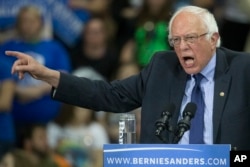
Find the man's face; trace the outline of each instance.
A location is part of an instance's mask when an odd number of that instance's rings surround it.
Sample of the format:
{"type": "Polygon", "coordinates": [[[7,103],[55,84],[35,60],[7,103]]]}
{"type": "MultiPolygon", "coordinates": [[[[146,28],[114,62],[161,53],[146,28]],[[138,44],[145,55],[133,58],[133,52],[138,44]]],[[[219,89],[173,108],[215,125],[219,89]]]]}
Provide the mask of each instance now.
{"type": "Polygon", "coordinates": [[[93,45],[104,45],[106,41],[106,34],[104,26],[104,22],[102,20],[98,19],[94,19],[90,21],[85,28],[84,39],[86,44],[87,43],[93,45]]]}
{"type": "Polygon", "coordinates": [[[183,12],[178,15],[177,15],[172,24],[171,31],[172,29],[172,38],[178,39],[177,38],[181,37],[180,43],[179,44],[174,46],[174,49],[182,66],[186,73],[191,74],[195,74],[201,72],[203,68],[207,65],[213,55],[216,48],[216,43],[219,37],[218,33],[214,33],[209,39],[203,34],[209,33],[206,28],[204,24],[200,18],[190,13],[184,12],[183,12]],[[186,38],[194,36],[198,37],[194,40],[193,44],[183,39],[185,36],[186,38]]]}
{"type": "Polygon", "coordinates": [[[29,40],[37,37],[39,34],[42,28],[42,20],[40,16],[36,13],[32,11],[27,11],[22,13],[19,20],[18,27],[20,34],[22,37],[29,40]]]}

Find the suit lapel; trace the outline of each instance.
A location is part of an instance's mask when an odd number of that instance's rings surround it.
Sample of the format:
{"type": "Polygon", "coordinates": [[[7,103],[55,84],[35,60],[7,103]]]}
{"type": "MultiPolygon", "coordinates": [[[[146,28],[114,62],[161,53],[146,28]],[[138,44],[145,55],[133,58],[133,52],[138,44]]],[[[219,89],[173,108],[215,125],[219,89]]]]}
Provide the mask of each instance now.
{"type": "MultiPolygon", "coordinates": [[[[187,79],[188,76],[181,67],[179,68],[180,72],[177,72],[174,79],[173,78],[171,86],[172,85],[170,97],[170,101],[174,103],[176,107],[176,109],[173,115],[170,123],[172,127],[176,127],[178,119],[180,113],[180,109],[184,93],[187,79]]],[[[173,135],[172,133],[169,137],[170,141],[172,141],[173,135]]]]}
{"type": "Polygon", "coordinates": [[[213,140],[215,144],[218,137],[219,128],[221,120],[222,115],[224,111],[225,103],[229,92],[229,88],[231,84],[231,76],[228,72],[227,74],[226,72],[228,68],[228,64],[226,60],[225,53],[220,50],[217,51],[217,56],[215,74],[214,79],[215,83],[214,88],[214,94],[213,113],[213,140]]]}

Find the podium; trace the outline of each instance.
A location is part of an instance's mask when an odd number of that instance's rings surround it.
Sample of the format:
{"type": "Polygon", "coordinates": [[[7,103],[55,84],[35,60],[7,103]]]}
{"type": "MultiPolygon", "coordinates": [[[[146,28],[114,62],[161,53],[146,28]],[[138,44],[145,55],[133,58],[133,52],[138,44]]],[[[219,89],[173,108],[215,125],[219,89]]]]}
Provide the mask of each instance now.
{"type": "Polygon", "coordinates": [[[217,166],[229,167],[230,163],[230,145],[224,144],[213,145],[195,144],[184,145],[170,144],[105,144],[103,148],[103,166],[106,167],[118,167],[116,166],[127,167],[162,166],[179,167],[183,166],[198,167],[200,166],[205,167],[217,166]]]}

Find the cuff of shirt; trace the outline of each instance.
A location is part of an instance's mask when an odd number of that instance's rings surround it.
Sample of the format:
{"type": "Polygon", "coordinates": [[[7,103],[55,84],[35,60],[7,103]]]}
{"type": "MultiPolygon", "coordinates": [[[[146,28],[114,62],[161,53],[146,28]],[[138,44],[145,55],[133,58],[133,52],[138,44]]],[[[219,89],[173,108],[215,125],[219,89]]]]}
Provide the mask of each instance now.
{"type": "Polygon", "coordinates": [[[56,88],[52,87],[51,95],[53,99],[54,98],[57,90],[56,88]]]}

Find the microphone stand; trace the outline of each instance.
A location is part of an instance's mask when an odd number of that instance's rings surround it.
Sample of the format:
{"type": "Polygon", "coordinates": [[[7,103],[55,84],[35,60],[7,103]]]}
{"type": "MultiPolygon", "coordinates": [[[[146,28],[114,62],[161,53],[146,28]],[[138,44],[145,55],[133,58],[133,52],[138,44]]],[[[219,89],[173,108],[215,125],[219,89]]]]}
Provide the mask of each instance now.
{"type": "Polygon", "coordinates": [[[174,137],[172,142],[173,144],[177,144],[187,130],[189,130],[191,125],[191,120],[194,116],[196,111],[196,104],[195,104],[191,102],[187,104],[183,112],[183,119],[181,119],[178,123],[176,130],[173,130],[173,127],[169,125],[169,121],[172,116],[172,111],[174,111],[173,106],[168,110],[162,112],[162,117],[155,122],[156,129],[155,134],[159,139],[165,143],[169,143],[170,142],[166,139],[167,138],[162,136],[162,132],[165,130],[167,130],[169,132],[174,134],[174,137]]]}
{"type": "Polygon", "coordinates": [[[183,119],[179,121],[177,130],[176,131],[175,136],[172,143],[175,144],[177,144],[180,140],[184,134],[189,128],[190,130],[190,122],[189,122],[184,119],[183,119]]]}
{"type": "Polygon", "coordinates": [[[175,134],[175,137],[173,139],[173,144],[177,144],[180,140],[186,131],[190,129],[191,124],[191,120],[194,116],[197,108],[195,104],[191,102],[187,104],[183,112],[183,119],[182,119],[178,122],[178,126],[174,134],[175,134]]]}
{"type": "Polygon", "coordinates": [[[155,135],[162,141],[165,143],[169,143],[169,141],[165,138],[167,137],[163,137],[162,134],[162,133],[165,129],[169,132],[172,132],[172,128],[173,127],[169,126],[169,120],[167,120],[171,117],[171,113],[167,111],[166,111],[162,113],[162,117],[156,121],[155,125],[156,127],[155,135]]]}

